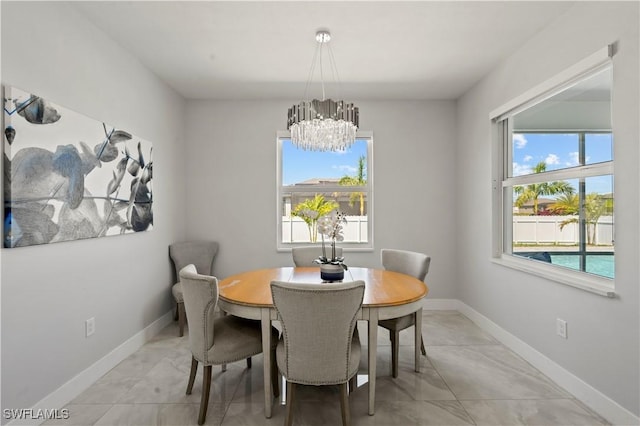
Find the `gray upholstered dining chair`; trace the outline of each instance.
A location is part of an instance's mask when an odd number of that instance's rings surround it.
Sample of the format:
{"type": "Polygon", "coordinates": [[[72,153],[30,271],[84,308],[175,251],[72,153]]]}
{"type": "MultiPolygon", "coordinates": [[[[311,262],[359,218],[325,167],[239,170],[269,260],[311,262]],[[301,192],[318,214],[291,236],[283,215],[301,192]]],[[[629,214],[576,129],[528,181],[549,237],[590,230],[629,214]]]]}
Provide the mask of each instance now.
{"type": "Polygon", "coordinates": [[[194,264],[198,273],[208,275],[212,275],[212,264],[218,250],[218,243],[205,241],[193,241],[189,242],[180,242],[169,245],[169,253],[175,268],[176,277],[179,281],[172,286],[172,291],[176,304],[176,312],[175,316],[179,323],[179,336],[183,336],[186,318],[184,308],[182,288],[179,277],[179,271],[186,266],[190,264],[194,264]]]}
{"type": "MultiPolygon", "coordinates": [[[[186,394],[191,394],[199,362],[203,364],[203,374],[202,393],[198,420],[198,424],[202,425],[206,418],[211,382],[212,365],[221,365],[241,360],[247,358],[247,367],[251,368],[250,357],[262,352],[262,336],[260,322],[240,318],[232,315],[222,316],[216,316],[214,311],[218,301],[218,279],[212,276],[198,274],[195,265],[191,264],[184,267],[179,273],[183,294],[185,309],[189,324],[189,344],[192,355],[192,362],[186,394]]],[[[279,394],[275,361],[263,368],[271,368],[272,382],[272,390],[277,398],[279,394]]],[[[278,337],[277,331],[272,328],[272,360],[275,360],[275,349],[278,337]]]]}
{"type": "MultiPolygon", "coordinates": [[[[310,246],[296,247],[292,248],[292,254],[294,265],[298,267],[320,266],[312,261],[323,255],[322,254],[322,248],[321,244],[316,246],[310,246]]],[[[341,257],[342,255],[342,247],[336,247],[336,256],[341,257]]],[[[331,250],[328,246],[327,251],[327,257],[331,257],[331,250]]]]}
{"type": "MultiPolygon", "coordinates": [[[[383,267],[387,270],[398,272],[412,276],[423,281],[428,273],[431,259],[428,255],[421,253],[403,250],[385,249],[381,249],[381,259],[383,267]]],[[[409,314],[402,317],[389,319],[380,321],[379,325],[389,331],[392,348],[392,375],[395,379],[398,375],[399,339],[399,332],[416,324],[414,314],[409,314]]],[[[426,352],[422,336],[420,342],[422,354],[426,356],[426,352]]]]}
{"type": "Polygon", "coordinates": [[[364,280],[344,283],[310,284],[272,281],[271,288],[273,300],[282,328],[282,338],[278,344],[276,354],[278,368],[286,380],[286,410],[285,425],[291,425],[293,418],[293,404],[296,385],[340,385],[341,397],[341,411],[343,425],[348,425],[350,421],[347,383],[357,374],[361,351],[358,335],[354,333],[357,321],[357,313],[361,309],[365,287],[364,280]]]}

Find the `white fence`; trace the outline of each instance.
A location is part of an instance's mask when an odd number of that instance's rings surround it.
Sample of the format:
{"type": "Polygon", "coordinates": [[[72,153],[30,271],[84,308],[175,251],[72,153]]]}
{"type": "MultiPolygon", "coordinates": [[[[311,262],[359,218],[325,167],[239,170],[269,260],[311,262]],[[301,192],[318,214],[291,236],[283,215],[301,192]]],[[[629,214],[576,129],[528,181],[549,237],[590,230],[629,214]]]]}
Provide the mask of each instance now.
{"type": "MultiPolygon", "coordinates": [[[[579,218],[576,216],[513,216],[513,244],[569,245],[576,245],[579,241],[579,231],[577,223],[568,223],[561,229],[561,224],[565,221],[579,218]]],[[[308,225],[299,217],[282,216],[282,242],[289,243],[310,242],[308,225]]],[[[347,216],[347,224],[344,229],[344,236],[345,242],[368,242],[368,216],[347,216]]],[[[597,222],[594,243],[598,245],[613,245],[613,216],[602,216],[597,222]]]]}
{"type": "MultiPolygon", "coordinates": [[[[309,233],[309,229],[306,223],[300,217],[282,216],[282,242],[289,243],[310,242],[309,233]]],[[[367,216],[346,216],[347,222],[344,228],[343,234],[345,242],[355,242],[359,243],[368,241],[368,220],[367,216]]],[[[318,235],[318,241],[320,241],[320,235],[318,235]]]]}
{"type": "MultiPolygon", "coordinates": [[[[574,245],[579,243],[579,232],[578,223],[568,223],[561,230],[561,224],[565,221],[579,218],[576,216],[513,216],[513,240],[514,244],[541,244],[574,245]]],[[[601,216],[596,224],[594,240],[594,244],[599,245],[613,245],[614,236],[613,233],[613,216],[601,216]]]]}

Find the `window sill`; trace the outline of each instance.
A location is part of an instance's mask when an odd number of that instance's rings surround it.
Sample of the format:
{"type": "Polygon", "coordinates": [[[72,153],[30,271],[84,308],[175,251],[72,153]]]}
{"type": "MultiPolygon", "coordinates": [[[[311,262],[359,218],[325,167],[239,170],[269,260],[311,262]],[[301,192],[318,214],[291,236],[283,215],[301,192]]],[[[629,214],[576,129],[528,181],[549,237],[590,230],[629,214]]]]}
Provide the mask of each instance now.
{"type": "Polygon", "coordinates": [[[614,280],[585,273],[573,271],[568,269],[531,260],[519,259],[514,256],[504,255],[499,258],[491,258],[492,263],[518,270],[556,282],[606,297],[611,298],[615,298],[614,285],[614,280]]]}

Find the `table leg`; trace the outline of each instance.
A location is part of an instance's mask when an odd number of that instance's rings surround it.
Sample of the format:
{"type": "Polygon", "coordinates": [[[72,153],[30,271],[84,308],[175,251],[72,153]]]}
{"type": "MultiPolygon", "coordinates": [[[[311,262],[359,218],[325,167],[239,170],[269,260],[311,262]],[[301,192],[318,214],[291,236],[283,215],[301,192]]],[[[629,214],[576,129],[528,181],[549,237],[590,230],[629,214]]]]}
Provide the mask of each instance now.
{"type": "Polygon", "coordinates": [[[264,307],[261,311],[262,343],[263,351],[264,377],[265,412],[265,418],[271,418],[272,414],[272,403],[271,380],[271,374],[270,370],[271,366],[271,326],[270,309],[264,307]]]}
{"type": "Polygon", "coordinates": [[[415,372],[420,372],[420,360],[421,352],[422,330],[422,307],[415,312],[414,322],[415,320],[415,343],[414,347],[415,351],[415,372]]]}
{"type": "Polygon", "coordinates": [[[375,407],[375,396],[376,374],[377,337],[378,327],[378,313],[377,309],[370,309],[369,317],[368,344],[368,350],[369,388],[368,415],[374,415],[375,407]]]}

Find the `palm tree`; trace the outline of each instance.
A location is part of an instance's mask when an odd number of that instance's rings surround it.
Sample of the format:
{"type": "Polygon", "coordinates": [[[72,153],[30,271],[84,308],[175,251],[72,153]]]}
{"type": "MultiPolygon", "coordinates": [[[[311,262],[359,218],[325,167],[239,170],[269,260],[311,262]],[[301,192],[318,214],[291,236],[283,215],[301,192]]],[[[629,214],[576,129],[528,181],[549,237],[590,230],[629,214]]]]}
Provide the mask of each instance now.
{"type": "MultiPolygon", "coordinates": [[[[609,211],[609,207],[607,201],[600,194],[594,193],[586,194],[585,201],[585,217],[587,237],[587,243],[593,245],[595,242],[595,238],[597,223],[600,217],[609,211]]],[[[579,202],[577,194],[573,194],[565,200],[553,205],[552,209],[563,214],[568,214],[575,215],[579,214],[579,202]]],[[[567,225],[573,223],[578,223],[578,218],[571,218],[560,223],[561,230],[567,225]]]]}
{"type": "Polygon", "coordinates": [[[607,210],[607,204],[602,196],[596,193],[591,193],[586,195],[585,204],[585,213],[587,224],[587,238],[588,244],[595,244],[596,225],[599,219],[607,210]]]}
{"type": "Polygon", "coordinates": [[[564,193],[556,199],[556,202],[549,207],[552,212],[559,215],[575,215],[579,214],[579,198],[578,194],[572,193],[564,193]]]}
{"type": "MultiPolygon", "coordinates": [[[[554,195],[563,193],[566,194],[571,194],[575,192],[573,187],[567,181],[557,181],[553,182],[536,183],[523,186],[514,186],[514,192],[518,196],[515,202],[516,207],[521,207],[526,203],[533,200],[533,214],[538,216],[538,197],[543,196],[554,195]]],[[[535,173],[541,173],[546,171],[546,163],[543,160],[534,166],[533,171],[535,173]]]]}
{"type": "Polygon", "coordinates": [[[293,210],[292,215],[302,218],[307,225],[309,230],[310,241],[315,243],[317,240],[317,222],[320,217],[324,216],[339,207],[338,203],[332,200],[326,200],[322,194],[315,194],[314,198],[307,199],[302,202],[297,204],[293,210]]]}
{"type": "MultiPolygon", "coordinates": [[[[366,177],[366,170],[365,155],[359,157],[358,164],[357,172],[355,176],[350,176],[346,175],[339,180],[338,184],[344,186],[365,186],[367,182],[366,177]]],[[[356,199],[358,199],[360,204],[360,215],[364,216],[364,192],[353,192],[350,196],[349,206],[353,206],[356,199]]]]}

